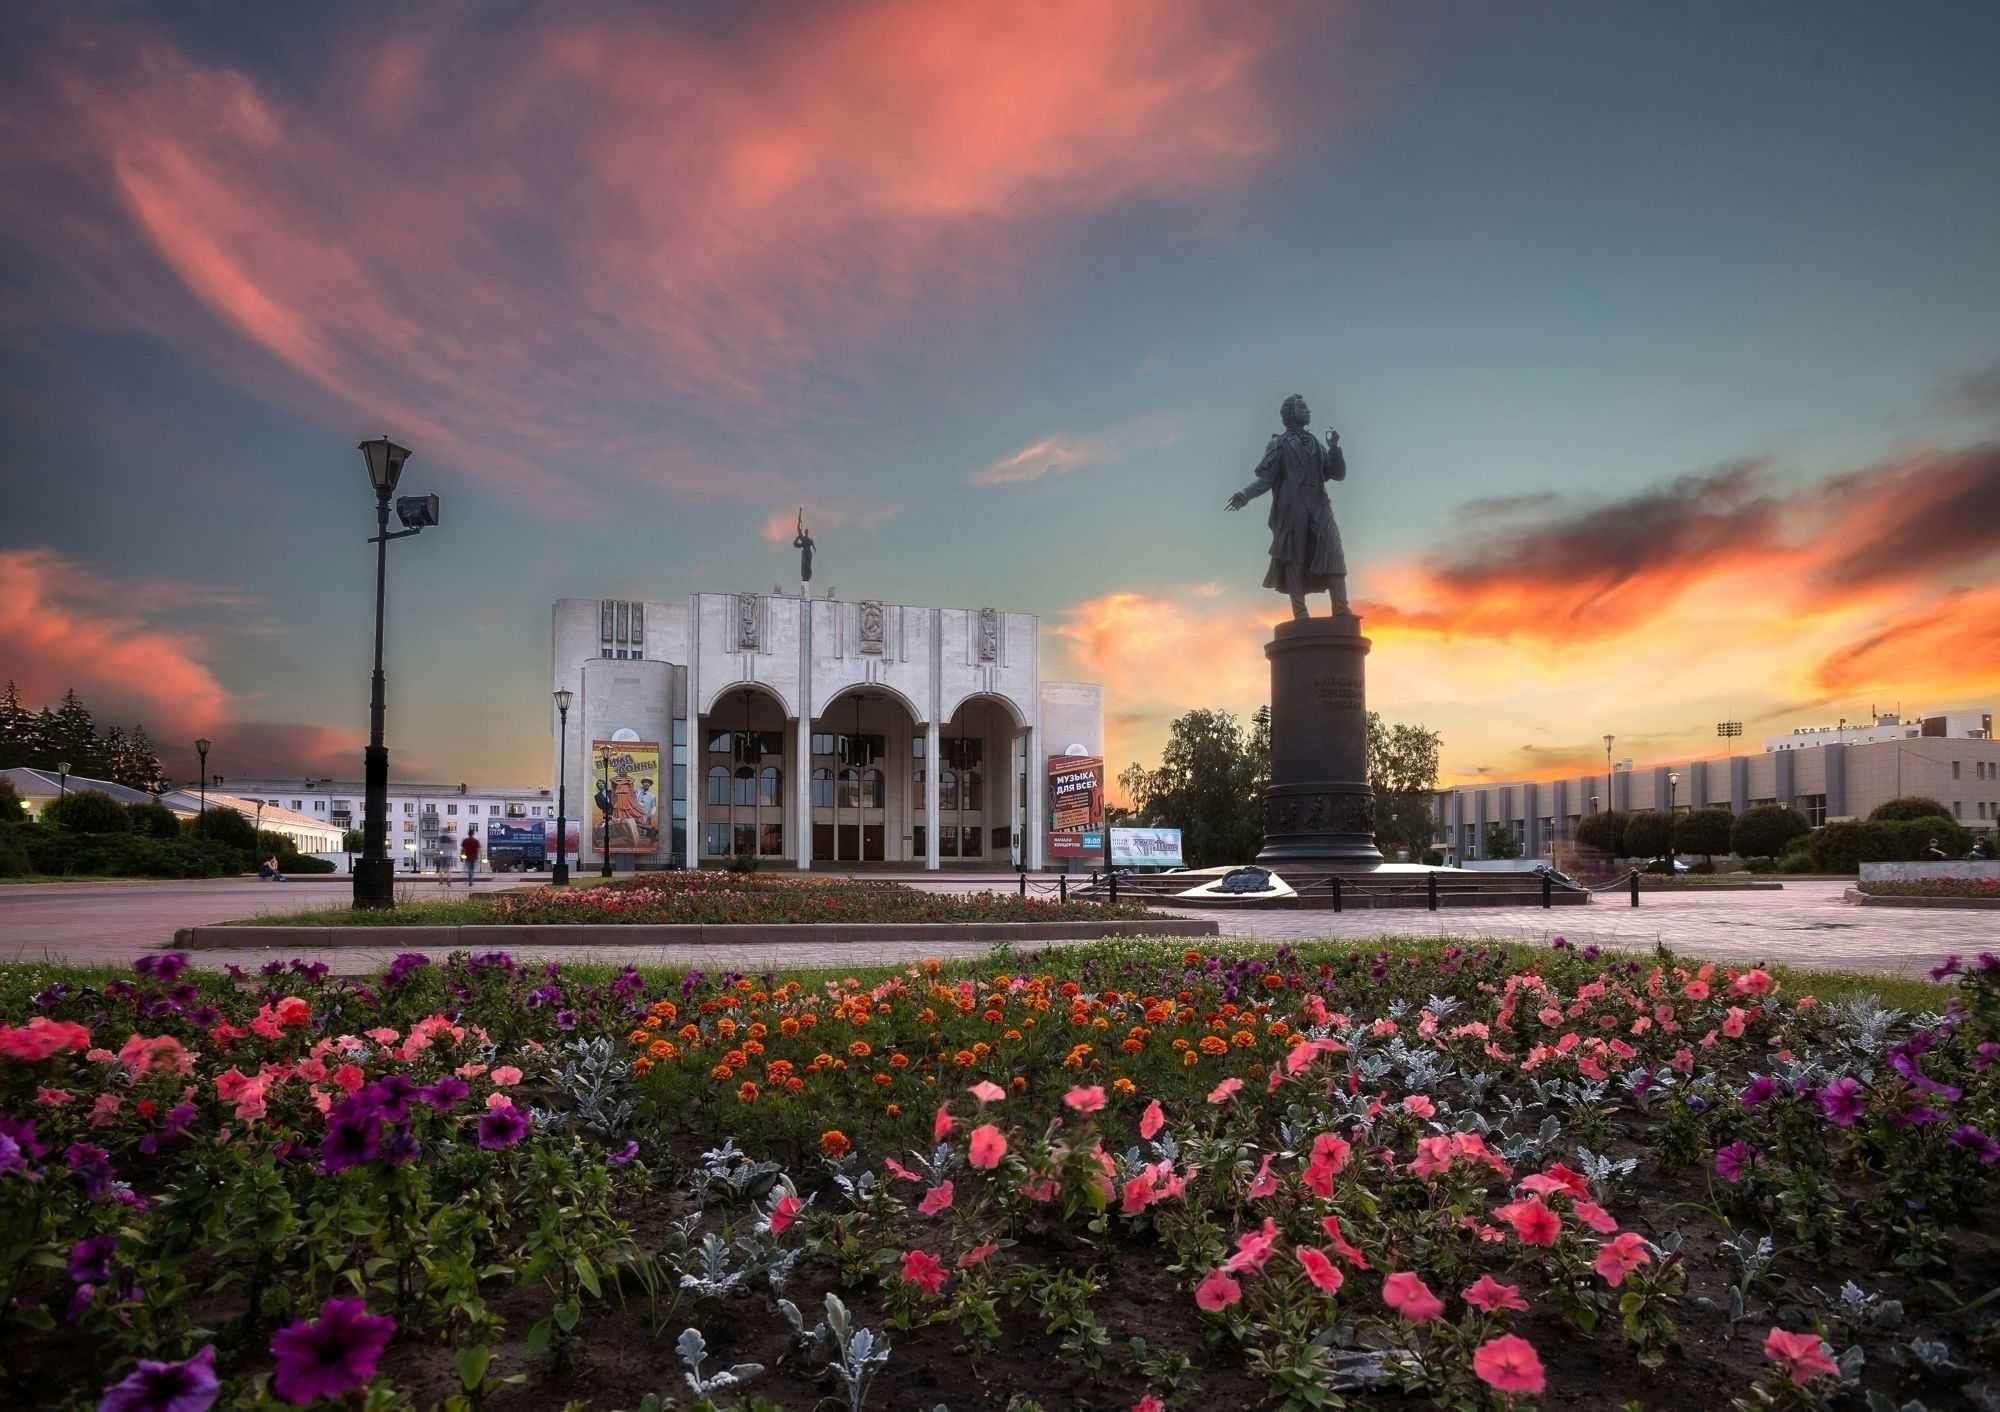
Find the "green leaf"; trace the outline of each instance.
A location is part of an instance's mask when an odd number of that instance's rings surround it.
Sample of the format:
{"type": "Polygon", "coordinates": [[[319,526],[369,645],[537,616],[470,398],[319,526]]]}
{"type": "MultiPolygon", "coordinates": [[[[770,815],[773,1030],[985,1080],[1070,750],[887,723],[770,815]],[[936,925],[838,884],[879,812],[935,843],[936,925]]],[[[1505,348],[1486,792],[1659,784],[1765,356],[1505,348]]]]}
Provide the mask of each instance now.
{"type": "Polygon", "coordinates": [[[536,1322],[531,1328],[526,1339],[526,1349],[532,1355],[538,1355],[546,1351],[550,1344],[554,1331],[550,1320],[545,1318],[536,1322]]]}
{"type": "Polygon", "coordinates": [[[483,1345],[461,1349],[456,1359],[456,1367],[463,1387],[468,1391],[476,1390],[483,1382],[492,1357],[491,1349],[483,1345]]]}
{"type": "Polygon", "coordinates": [[[574,1300],[566,1300],[556,1306],[553,1313],[557,1325],[566,1333],[573,1331],[580,1320],[581,1310],[579,1302],[574,1300]]]}
{"type": "Polygon", "coordinates": [[[574,1260],[573,1266],[580,1282],[585,1290],[594,1298],[602,1298],[602,1292],[595,1269],[588,1257],[578,1253],[574,1260]]]}

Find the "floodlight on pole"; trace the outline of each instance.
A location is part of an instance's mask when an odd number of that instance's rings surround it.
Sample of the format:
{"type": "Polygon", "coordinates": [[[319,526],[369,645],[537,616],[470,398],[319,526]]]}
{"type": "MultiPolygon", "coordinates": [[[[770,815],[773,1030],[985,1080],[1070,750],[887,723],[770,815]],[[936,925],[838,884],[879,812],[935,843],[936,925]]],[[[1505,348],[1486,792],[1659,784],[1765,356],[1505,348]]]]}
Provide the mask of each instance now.
{"type": "Polygon", "coordinates": [[[201,765],[200,792],[200,813],[205,817],[206,807],[206,792],[208,776],[206,766],[206,759],[211,747],[211,742],[205,738],[198,738],[194,743],[197,750],[201,765]]]}

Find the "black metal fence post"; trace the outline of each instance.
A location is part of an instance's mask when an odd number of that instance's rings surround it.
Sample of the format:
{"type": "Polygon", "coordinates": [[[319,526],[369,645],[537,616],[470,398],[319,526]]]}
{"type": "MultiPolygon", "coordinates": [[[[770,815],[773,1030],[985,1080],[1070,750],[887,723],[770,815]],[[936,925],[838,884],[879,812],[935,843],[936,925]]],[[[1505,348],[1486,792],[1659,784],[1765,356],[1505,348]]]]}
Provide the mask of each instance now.
{"type": "Polygon", "coordinates": [[[1428,910],[1435,911],[1439,910],[1439,893],[1437,876],[1434,871],[1427,874],[1427,902],[1428,910]]]}
{"type": "Polygon", "coordinates": [[[1059,881],[1060,901],[1065,906],[1067,902],[1067,873],[1059,874],[1059,881]]]}
{"type": "Polygon", "coordinates": [[[1019,896],[1025,898],[1027,885],[1026,871],[1022,871],[1019,875],[1019,896]]]}
{"type": "Polygon", "coordinates": [[[1541,881],[1541,888],[1542,906],[1546,909],[1552,908],[1552,882],[1549,876],[1544,872],[1541,881]]]}
{"type": "Polygon", "coordinates": [[[1336,875],[1330,879],[1332,886],[1332,910],[1337,913],[1343,911],[1342,879],[1336,875]]]}
{"type": "Polygon", "coordinates": [[[1630,905],[1635,908],[1640,905],[1640,877],[1639,870],[1634,868],[1630,875],[1630,905]]]}

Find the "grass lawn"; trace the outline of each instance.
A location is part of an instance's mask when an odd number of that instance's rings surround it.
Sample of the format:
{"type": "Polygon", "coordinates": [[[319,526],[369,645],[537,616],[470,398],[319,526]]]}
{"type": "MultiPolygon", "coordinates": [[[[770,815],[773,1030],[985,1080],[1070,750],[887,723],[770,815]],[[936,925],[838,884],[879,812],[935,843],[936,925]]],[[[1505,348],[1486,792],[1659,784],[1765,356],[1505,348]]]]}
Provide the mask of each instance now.
{"type": "Polygon", "coordinates": [[[0,965],[0,1266],[0,1405],[90,1409],[151,1358],[229,1410],[332,1397],[375,1410],[695,1407],[1013,1412],[1078,1408],[1653,1406],[1686,1406],[1969,1405],[2000,1341],[2000,1222],[1994,1217],[2000,1096],[2000,973],[1930,982],[1799,970],[1730,970],[1671,955],[1391,939],[1267,948],[1128,941],[1009,952],[959,963],[754,975],[414,956],[362,980],[283,963],[241,979],[152,955],[134,970],[0,965]]]}

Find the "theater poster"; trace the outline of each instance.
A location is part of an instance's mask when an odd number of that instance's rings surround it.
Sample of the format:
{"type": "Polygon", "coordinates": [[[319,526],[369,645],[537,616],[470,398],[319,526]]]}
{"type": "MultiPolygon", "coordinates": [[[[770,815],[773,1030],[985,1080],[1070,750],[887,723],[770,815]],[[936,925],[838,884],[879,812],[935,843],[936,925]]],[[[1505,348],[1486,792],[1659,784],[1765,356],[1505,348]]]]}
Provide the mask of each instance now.
{"type": "Polygon", "coordinates": [[[1104,760],[1099,757],[1065,755],[1048,757],[1048,856],[1052,858],[1102,858],[1104,846],[1105,796],[1104,760]]]}
{"type": "Polygon", "coordinates": [[[658,742],[596,740],[592,742],[590,842],[591,852],[603,848],[609,818],[609,853],[614,854],[653,856],[660,848],[661,751],[658,742]]]}

